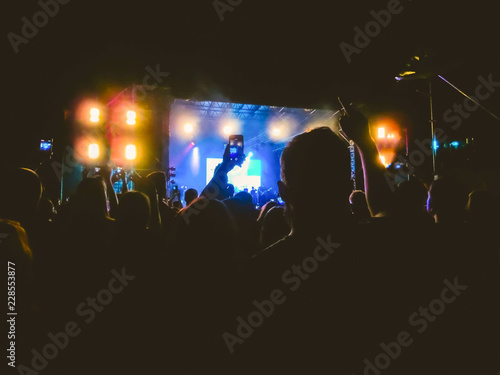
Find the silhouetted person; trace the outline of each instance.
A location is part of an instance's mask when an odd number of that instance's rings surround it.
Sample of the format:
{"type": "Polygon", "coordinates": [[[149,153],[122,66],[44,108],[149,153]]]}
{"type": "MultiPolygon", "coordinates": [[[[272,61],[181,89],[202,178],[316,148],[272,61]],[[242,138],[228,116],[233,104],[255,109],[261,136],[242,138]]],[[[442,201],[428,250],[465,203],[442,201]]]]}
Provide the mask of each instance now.
{"type": "Polygon", "coordinates": [[[329,233],[334,225],[344,223],[350,216],[349,202],[348,198],[352,190],[352,184],[350,180],[350,160],[349,153],[340,139],[328,128],[317,128],[312,131],[298,135],[285,147],[281,157],[281,179],[278,183],[280,195],[285,203],[286,213],[290,220],[292,230],[291,235],[316,235],[322,232],[329,233]],[[318,204],[312,204],[310,196],[311,186],[320,186],[329,194],[324,194],[318,204]]]}
{"type": "Polygon", "coordinates": [[[186,204],[186,206],[189,206],[194,199],[198,198],[198,193],[196,189],[191,188],[187,190],[186,191],[184,195],[186,204]]]}
{"type": "Polygon", "coordinates": [[[393,209],[390,211],[396,220],[403,220],[408,223],[419,224],[428,224],[434,222],[428,212],[427,213],[426,205],[428,194],[427,190],[423,183],[412,177],[409,181],[403,181],[395,188],[394,196],[393,209]]]}
{"type": "Polygon", "coordinates": [[[42,184],[39,177],[34,171],[24,168],[18,168],[6,172],[2,179],[0,186],[0,218],[16,221],[21,223],[28,233],[28,236],[31,237],[31,231],[36,229],[37,224],[39,204],[42,196],[42,184]]]}
{"type": "Polygon", "coordinates": [[[194,215],[189,207],[182,210],[179,217],[179,232],[177,237],[173,262],[176,266],[172,268],[169,274],[173,287],[170,296],[176,308],[172,310],[176,324],[173,328],[177,329],[175,344],[180,353],[173,357],[176,363],[186,369],[192,369],[194,374],[207,366],[223,366],[225,362],[220,359],[227,355],[224,343],[220,338],[224,325],[234,314],[231,306],[234,302],[232,288],[235,284],[234,261],[240,257],[236,253],[236,229],[232,218],[226,206],[219,201],[199,197],[190,206],[204,207],[194,215]],[[193,355],[202,360],[190,361],[193,355]],[[192,341],[192,335],[197,335],[197,339],[192,341]]]}
{"type": "Polygon", "coordinates": [[[463,224],[465,221],[465,210],[468,199],[468,192],[466,187],[460,180],[450,177],[442,177],[433,182],[429,190],[427,204],[427,210],[434,218],[436,223],[447,224],[463,224]]]}
{"type": "MultiPolygon", "coordinates": [[[[283,366],[282,372],[294,371],[299,372],[306,371],[306,362],[315,370],[310,370],[313,374],[326,364],[320,359],[328,352],[337,354],[330,369],[344,369],[350,347],[345,323],[341,324],[345,310],[334,310],[335,305],[350,305],[340,285],[349,285],[347,275],[352,274],[351,263],[345,256],[349,254],[349,250],[336,250],[346,234],[350,223],[349,196],[352,190],[350,178],[350,157],[347,147],[329,128],[323,127],[296,136],[285,148],[281,157],[281,179],[278,183],[280,195],[285,203],[285,213],[291,228],[287,236],[255,255],[243,277],[250,292],[241,303],[244,310],[245,301],[259,300],[274,289],[279,288],[286,295],[287,301],[276,308],[271,320],[267,320],[253,340],[242,345],[228,345],[239,352],[257,367],[270,363],[274,366],[283,366]],[[328,193],[311,197],[311,186],[321,186],[323,191],[328,193]],[[321,252],[321,262],[314,259],[314,251],[321,252]],[[314,275],[310,274],[301,267],[309,269],[314,275]],[[311,266],[305,264],[307,258],[311,266]]],[[[281,208],[273,208],[268,212],[269,220],[276,219],[281,232],[285,232],[281,208]]]]}
{"type": "Polygon", "coordinates": [[[124,234],[137,234],[145,231],[150,223],[151,210],[149,198],[143,193],[135,191],[131,191],[122,195],[120,199],[116,217],[117,228],[124,234]]]}
{"type": "Polygon", "coordinates": [[[113,221],[109,218],[108,198],[106,190],[106,186],[101,176],[95,176],[93,177],[83,179],[78,185],[75,193],[71,200],[72,214],[72,219],[78,222],[82,223],[102,225],[107,225],[113,221]]]}
{"type": "Polygon", "coordinates": [[[252,256],[259,248],[259,227],[257,220],[258,211],[254,207],[251,195],[248,193],[243,191],[236,194],[233,198],[227,199],[223,201],[228,208],[235,222],[237,229],[237,236],[239,245],[241,248],[243,257],[248,258],[252,256]]]}
{"type": "Polygon", "coordinates": [[[147,179],[153,183],[156,188],[159,213],[161,218],[161,222],[163,233],[167,242],[171,241],[173,239],[175,232],[175,217],[178,211],[168,206],[167,201],[167,190],[166,186],[167,182],[167,177],[164,171],[158,171],[157,172],[153,172],[147,176],[147,179]]]}

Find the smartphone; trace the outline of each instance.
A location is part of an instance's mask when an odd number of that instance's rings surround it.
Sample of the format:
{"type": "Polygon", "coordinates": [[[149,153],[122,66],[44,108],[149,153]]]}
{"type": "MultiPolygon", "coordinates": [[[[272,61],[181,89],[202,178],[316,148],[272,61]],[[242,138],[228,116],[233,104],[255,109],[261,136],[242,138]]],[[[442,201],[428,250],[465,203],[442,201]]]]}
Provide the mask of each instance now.
{"type": "Polygon", "coordinates": [[[39,150],[43,152],[52,152],[53,144],[52,145],[52,140],[42,140],[44,139],[40,140],[40,146],[39,150]]]}
{"type": "Polygon", "coordinates": [[[244,140],[243,135],[232,135],[230,136],[229,136],[230,158],[233,161],[240,161],[242,158],[244,154],[244,140]]]}

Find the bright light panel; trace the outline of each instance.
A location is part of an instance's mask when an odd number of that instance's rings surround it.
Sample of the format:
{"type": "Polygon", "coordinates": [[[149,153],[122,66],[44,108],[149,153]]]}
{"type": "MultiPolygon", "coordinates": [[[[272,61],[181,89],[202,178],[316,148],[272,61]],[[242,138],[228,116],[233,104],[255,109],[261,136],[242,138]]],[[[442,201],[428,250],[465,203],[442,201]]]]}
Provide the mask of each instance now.
{"type": "Polygon", "coordinates": [[[125,149],[125,156],[127,160],[135,160],[137,156],[137,150],[135,145],[127,145],[125,149]]]}
{"type": "Polygon", "coordinates": [[[127,111],[127,124],[130,125],[136,125],[136,112],[134,111],[127,111]]]}
{"type": "Polygon", "coordinates": [[[378,136],[379,140],[381,138],[385,138],[386,134],[386,131],[384,127],[379,127],[378,130],[378,136]]]}
{"type": "Polygon", "coordinates": [[[97,108],[91,108],[90,113],[90,121],[94,123],[98,123],[100,120],[100,110],[97,108]]]}
{"type": "Polygon", "coordinates": [[[88,154],[89,158],[93,160],[98,159],[100,154],[99,145],[94,143],[95,144],[90,144],[88,150],[88,154]]]}

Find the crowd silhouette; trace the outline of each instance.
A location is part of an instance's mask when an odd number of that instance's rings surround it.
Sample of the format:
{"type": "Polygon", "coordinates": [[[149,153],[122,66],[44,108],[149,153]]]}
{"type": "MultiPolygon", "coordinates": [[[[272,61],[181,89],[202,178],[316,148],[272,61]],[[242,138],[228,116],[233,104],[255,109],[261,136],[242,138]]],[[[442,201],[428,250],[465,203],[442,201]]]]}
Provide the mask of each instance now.
{"type": "Polygon", "coordinates": [[[283,150],[278,188],[284,205],[272,201],[257,209],[252,193],[235,193],[226,176],[235,165],[226,152],[211,181],[203,191],[186,190],[186,208],[176,196],[167,197],[167,175],[160,170],[145,176],[133,175],[134,190],[116,195],[111,184],[124,176],[113,176],[107,167],[94,176],[85,171],[75,193],[61,206],[47,198],[39,175],[22,167],[4,171],[0,187],[0,227],[2,252],[17,265],[18,363],[30,368],[45,365],[40,374],[131,374],[154,373],[193,374],[217,373],[240,374],[498,374],[500,370],[500,249],[498,200],[492,192],[484,190],[471,191],[454,176],[443,175],[428,187],[413,176],[392,190],[363,115],[355,111],[341,120],[343,129],[356,144],[362,162],[365,189],[353,191],[349,152],[344,142],[329,128],[318,128],[296,136],[283,150]],[[46,357],[42,349],[50,342],[49,333],[61,332],[73,320],[82,329],[53,360],[46,357]],[[127,280],[119,293],[111,282],[116,272],[127,280]]]}

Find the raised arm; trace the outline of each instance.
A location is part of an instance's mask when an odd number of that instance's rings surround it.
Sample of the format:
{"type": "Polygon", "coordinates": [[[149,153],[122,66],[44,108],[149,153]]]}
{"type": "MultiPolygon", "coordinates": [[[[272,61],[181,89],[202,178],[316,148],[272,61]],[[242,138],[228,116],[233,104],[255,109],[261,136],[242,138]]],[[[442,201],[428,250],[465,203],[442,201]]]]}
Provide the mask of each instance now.
{"type": "Polygon", "coordinates": [[[228,178],[227,174],[237,165],[241,166],[245,159],[244,156],[240,161],[236,162],[231,160],[230,157],[229,145],[228,144],[224,152],[223,159],[222,163],[218,165],[214,172],[214,176],[203,190],[200,195],[200,197],[205,197],[209,199],[213,199],[222,200],[228,198],[227,192],[228,178]]]}
{"type": "Polygon", "coordinates": [[[343,130],[356,145],[359,152],[362,163],[364,176],[365,192],[368,204],[372,217],[385,215],[389,211],[391,203],[392,193],[390,185],[387,179],[387,171],[380,161],[378,151],[374,142],[371,137],[368,122],[362,113],[354,110],[349,110],[349,117],[343,117],[340,122],[343,130]]]}

